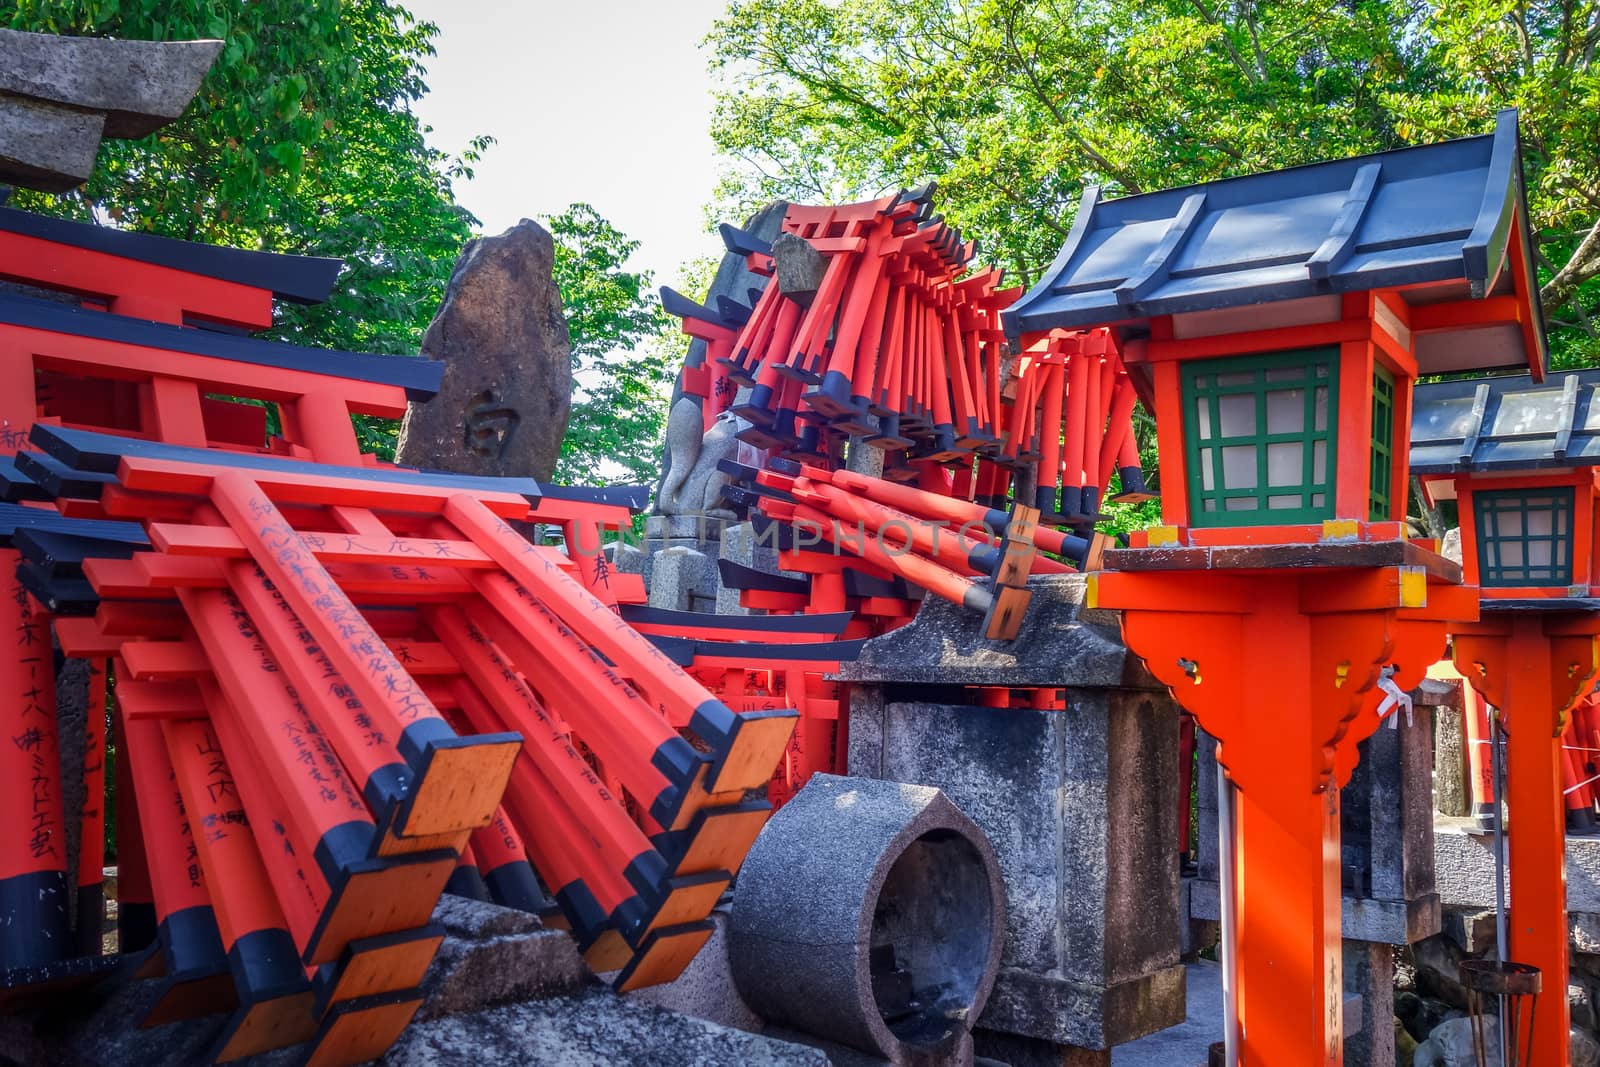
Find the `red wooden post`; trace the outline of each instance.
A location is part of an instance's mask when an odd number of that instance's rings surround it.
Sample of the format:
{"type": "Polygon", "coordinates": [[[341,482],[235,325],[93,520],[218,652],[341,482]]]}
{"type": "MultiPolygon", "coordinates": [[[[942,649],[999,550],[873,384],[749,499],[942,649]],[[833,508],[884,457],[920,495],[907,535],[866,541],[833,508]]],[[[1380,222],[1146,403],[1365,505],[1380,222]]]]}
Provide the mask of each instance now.
{"type": "Polygon", "coordinates": [[[1238,865],[1250,881],[1239,903],[1238,992],[1244,1064],[1342,1063],[1341,902],[1338,848],[1338,787],[1354,766],[1353,747],[1378,724],[1357,719],[1384,663],[1397,664],[1404,678],[1420,678],[1445,645],[1444,617],[1468,612],[1472,591],[1432,587],[1396,568],[1356,577],[1347,573],[1253,576],[1212,571],[1104,572],[1090,575],[1089,604],[1123,609],[1123,638],[1208,732],[1219,738],[1219,760],[1237,787],[1238,865]]]}
{"type": "Polygon", "coordinates": [[[551,903],[540,888],[527,854],[524,844],[511,819],[502,806],[488,826],[474,831],[471,840],[486,884],[494,901],[503,906],[538,913],[551,903]]]}
{"type": "Polygon", "coordinates": [[[1530,1064],[1567,1064],[1570,1008],[1562,992],[1569,966],[1566,896],[1565,818],[1560,789],[1564,764],[1561,737],[1567,713],[1587,692],[1600,670],[1600,615],[1556,612],[1541,616],[1522,612],[1456,629],[1452,649],[1456,670],[1506,717],[1506,799],[1515,828],[1509,835],[1509,876],[1512,887],[1509,958],[1540,968],[1547,993],[1540,997],[1530,1064]]]}
{"type": "Polygon", "coordinates": [[[551,699],[608,769],[622,777],[630,792],[662,825],[672,829],[685,805],[700,790],[705,761],[605,660],[566,626],[552,611],[503,575],[485,574],[476,584],[493,612],[468,613],[551,699]]]}
{"type": "Polygon", "coordinates": [[[7,932],[0,940],[0,971],[42,965],[65,957],[71,948],[67,858],[62,805],[53,658],[49,628],[15,577],[19,554],[13,549],[0,549],[0,628],[9,636],[11,653],[0,662],[0,691],[6,696],[0,735],[0,811],[7,812],[12,824],[0,838],[0,918],[7,932]]]}
{"type": "MultiPolygon", "coordinates": [[[[1054,515],[1059,507],[1059,487],[1064,484],[1063,477],[1062,417],[1066,374],[1062,363],[1044,364],[1042,377],[1039,434],[1040,442],[1035,506],[1044,514],[1054,515]]],[[[1064,431],[1069,438],[1076,430],[1069,424],[1064,431]]]]}
{"type": "Polygon", "coordinates": [[[207,722],[192,720],[159,723],[203,869],[212,872],[219,889],[214,899],[215,916],[240,1005],[214,1046],[213,1059],[222,1062],[307,1041],[315,1031],[311,990],[282,909],[277,900],[231,770],[216,735],[207,722]]]}
{"type": "Polygon", "coordinates": [[[1063,515],[1072,516],[1084,514],[1085,502],[1083,498],[1086,439],[1084,428],[1087,424],[1090,412],[1090,378],[1096,371],[1080,345],[1067,355],[1066,382],[1066,424],[1069,428],[1063,452],[1062,487],[1058,512],[1063,515]]]}
{"type": "MultiPolygon", "coordinates": [[[[276,790],[279,804],[313,855],[325,889],[316,902],[318,924],[309,934],[297,929],[297,940],[307,963],[322,963],[335,959],[350,939],[423,926],[455,862],[453,852],[429,851],[375,860],[377,833],[373,820],[325,735],[260,639],[259,623],[230,593],[188,591],[180,594],[213,667],[242,742],[250,746],[276,790]]],[[[230,720],[228,711],[213,712],[213,720],[230,720]]],[[[235,747],[224,733],[224,749],[235,747]]]]}
{"type": "Polygon", "coordinates": [[[145,1025],[155,1025],[232,1008],[233,992],[206,878],[158,721],[128,715],[125,719],[126,754],[142,800],[139,815],[148,854],[158,922],[158,936],[169,989],[147,1016],[145,1025]]]}
{"type": "Polygon", "coordinates": [[[85,736],[84,780],[85,798],[80,818],[76,955],[97,956],[102,954],[105,914],[103,871],[105,863],[105,817],[107,798],[105,770],[109,662],[101,656],[89,661],[90,674],[85,736]]]}
{"type": "Polygon", "coordinates": [[[708,789],[716,793],[727,790],[726,782],[739,783],[763,779],[781,751],[794,724],[793,713],[738,716],[709,694],[647,639],[625,623],[473,497],[461,493],[446,503],[446,517],[496,560],[518,584],[554,610],[579,637],[601,652],[670,718],[686,711],[692,731],[712,745],[715,754],[708,789]]]}
{"type": "Polygon", "coordinates": [[[488,824],[519,746],[515,738],[503,736],[459,740],[423,692],[274,505],[249,476],[240,471],[221,471],[212,479],[211,500],[251,550],[251,554],[354,691],[377,728],[395,742],[415,777],[409,785],[398,783],[383,799],[382,817],[393,818],[393,831],[401,837],[424,837],[463,831],[488,824]]]}

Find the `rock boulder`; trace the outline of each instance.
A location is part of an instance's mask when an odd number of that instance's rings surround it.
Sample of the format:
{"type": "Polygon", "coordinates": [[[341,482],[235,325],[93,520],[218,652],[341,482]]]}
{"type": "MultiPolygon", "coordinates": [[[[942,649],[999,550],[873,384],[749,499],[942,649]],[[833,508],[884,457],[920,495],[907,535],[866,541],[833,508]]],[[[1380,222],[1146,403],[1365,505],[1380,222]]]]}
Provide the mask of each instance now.
{"type": "Polygon", "coordinates": [[[542,227],[526,218],[502,234],[469,241],[456,264],[442,305],[424,337],[421,354],[445,362],[440,392],[432,400],[409,408],[399,439],[396,459],[404,464],[479,476],[515,476],[548,479],[553,473],[570,412],[572,388],[569,335],[553,273],[553,237],[542,227]]]}

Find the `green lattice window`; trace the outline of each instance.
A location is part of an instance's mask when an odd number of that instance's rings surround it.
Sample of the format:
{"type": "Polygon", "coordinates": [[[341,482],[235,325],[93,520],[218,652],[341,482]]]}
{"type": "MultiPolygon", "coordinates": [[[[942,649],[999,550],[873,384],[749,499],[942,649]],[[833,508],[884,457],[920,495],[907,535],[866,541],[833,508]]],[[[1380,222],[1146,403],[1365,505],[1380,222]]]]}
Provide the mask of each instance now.
{"type": "Polygon", "coordinates": [[[1374,373],[1372,407],[1371,464],[1369,484],[1369,519],[1373,521],[1387,520],[1391,514],[1391,500],[1393,477],[1393,453],[1395,394],[1394,379],[1384,367],[1377,366],[1374,373]]]}
{"type": "Polygon", "coordinates": [[[1336,443],[1337,349],[1331,347],[1247,357],[1186,362],[1181,368],[1191,520],[1194,526],[1237,526],[1316,522],[1333,516],[1336,443]]]}
{"type": "Polygon", "coordinates": [[[1575,491],[1570,487],[1473,492],[1472,500],[1477,534],[1480,585],[1487,587],[1527,586],[1546,587],[1571,585],[1572,575],[1573,518],[1575,491]]]}

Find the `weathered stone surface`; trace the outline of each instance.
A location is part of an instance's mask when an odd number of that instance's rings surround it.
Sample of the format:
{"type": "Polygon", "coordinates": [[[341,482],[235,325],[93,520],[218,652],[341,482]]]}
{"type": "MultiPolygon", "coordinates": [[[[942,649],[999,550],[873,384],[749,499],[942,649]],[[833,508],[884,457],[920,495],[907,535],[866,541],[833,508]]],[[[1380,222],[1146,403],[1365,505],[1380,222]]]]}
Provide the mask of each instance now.
{"type": "Polygon", "coordinates": [[[474,1010],[510,1001],[575,992],[596,981],[578,954],[575,942],[567,932],[545,928],[535,915],[446,894],[435,909],[434,920],[445,928],[447,935],[422,983],[425,1001],[417,1016],[418,1020],[474,1010]]]}
{"type": "Polygon", "coordinates": [[[1435,714],[1434,776],[1434,806],[1440,814],[1452,816],[1466,816],[1472,814],[1472,803],[1468,774],[1467,742],[1461,706],[1457,704],[1453,707],[1440,707],[1435,714]]]}
{"type": "MultiPolygon", "coordinates": [[[[84,773],[89,694],[89,662],[82,659],[66,659],[56,676],[56,721],[61,787],[62,811],[69,813],[82,813],[85,808],[86,793],[84,773]]],[[[65,819],[66,871],[78,871],[81,846],[81,820],[75,816],[65,819]]],[[[69,913],[78,917],[78,880],[75,874],[68,881],[69,913]]],[[[76,939],[80,949],[97,944],[101,932],[97,929],[83,931],[76,939]]],[[[97,808],[103,803],[103,796],[92,801],[97,808]]]]}
{"type": "Polygon", "coordinates": [[[523,911],[447,894],[441,897],[434,910],[431,921],[443,928],[448,936],[471,940],[479,940],[521,934],[536,934],[546,930],[538,916],[523,911]]]}
{"type": "Polygon", "coordinates": [[[688,397],[681,397],[669,412],[666,440],[669,472],[659,487],[655,509],[664,516],[693,516],[708,515],[732,521],[734,513],[722,499],[722,488],[732,483],[733,477],[719,468],[721,461],[737,459],[740,443],[735,435],[750,425],[726,410],[702,433],[703,420],[700,406],[688,397]]]}
{"type": "MultiPolygon", "coordinates": [[[[765,569],[769,572],[776,572],[776,553],[771,547],[755,545],[753,524],[745,522],[729,525],[723,529],[719,547],[719,560],[725,560],[755,569],[765,569]]],[[[721,583],[719,574],[715,609],[717,614],[738,615],[747,615],[751,612],[741,604],[739,590],[725,586],[721,583]]]]}
{"type": "Polygon", "coordinates": [[[1592,1033],[1575,1028],[1570,1031],[1569,1040],[1571,1067],[1600,1067],[1600,1043],[1592,1033]]]}
{"type": "Polygon", "coordinates": [[[553,242],[550,233],[526,218],[502,234],[469,241],[457,262],[442,305],[424,337],[421,354],[445,362],[440,393],[425,404],[411,404],[402,427],[397,452],[400,463],[481,476],[518,476],[548,479],[554,470],[570,412],[572,385],[569,336],[552,270],[553,242]]]}
{"type": "Polygon", "coordinates": [[[607,546],[613,564],[621,573],[633,573],[645,575],[648,571],[649,554],[634,544],[617,541],[607,546]]]}
{"type": "Polygon", "coordinates": [[[89,178],[101,137],[141,138],[178,118],[193,97],[224,43],[216,40],[157,42],[88,37],[68,37],[0,29],[0,183],[12,183],[49,192],[64,192],[89,178]]]}
{"type": "Polygon", "coordinates": [[[1461,549],[1461,535],[1459,527],[1451,527],[1441,540],[1440,555],[1459,564],[1462,560],[1461,549]]]}
{"type": "MultiPolygon", "coordinates": [[[[1433,936],[1440,928],[1440,897],[1434,890],[1435,851],[1429,770],[1432,759],[1431,707],[1442,695],[1430,690],[1419,699],[1409,725],[1402,711],[1396,728],[1381,727],[1359,745],[1360,759],[1347,787],[1341,791],[1341,853],[1347,876],[1341,915],[1342,936],[1347,940],[1401,945],[1433,936]]],[[[1199,875],[1190,892],[1190,917],[1213,922],[1220,917],[1217,858],[1215,741],[1201,733],[1196,739],[1199,758],[1199,875]]]]}
{"type": "Polygon", "coordinates": [[[385,1067],[488,1067],[505,1063],[528,1067],[612,1067],[617,1064],[649,1064],[653,1067],[827,1067],[828,1058],[819,1051],[707,1023],[599,989],[575,995],[550,998],[413,1023],[380,1062],[385,1067]]]}
{"type": "MultiPolygon", "coordinates": [[[[1440,922],[1440,907],[1437,897],[1431,894],[1415,901],[1386,901],[1345,895],[1342,900],[1341,919],[1341,934],[1344,939],[1396,945],[1419,942],[1437,933],[1440,922]]],[[[1191,892],[1191,917],[1209,921],[1220,921],[1218,883],[1196,879],[1191,892]]]]}
{"type": "MultiPolygon", "coordinates": [[[[1600,915],[1590,912],[1569,913],[1572,950],[1581,955],[1595,956],[1600,953],[1600,915]]],[[[1493,931],[1492,924],[1489,931],[1492,937],[1493,931]]]]}
{"type": "MultiPolygon", "coordinates": [[[[1360,744],[1360,759],[1348,785],[1340,791],[1342,862],[1359,874],[1360,891],[1348,894],[1356,899],[1417,905],[1424,927],[1406,930],[1407,937],[1430,936],[1438,931],[1438,907],[1434,890],[1433,810],[1429,774],[1432,762],[1432,708],[1419,702],[1409,722],[1402,711],[1360,744]]],[[[1363,941],[1392,942],[1392,932],[1377,936],[1359,928],[1345,931],[1344,937],[1363,941]]]]}
{"type": "Polygon", "coordinates": [[[0,182],[57,193],[66,191],[85,181],[92,172],[103,133],[104,117],[100,114],[80,111],[45,101],[0,96],[0,182]]]}
{"type": "Polygon", "coordinates": [[[1112,1051],[1112,1067],[1200,1067],[1205,1064],[1208,1046],[1221,1038],[1223,1013],[1221,971],[1220,965],[1212,961],[1201,960],[1186,965],[1186,1017],[1175,1026],[1150,1034],[1112,1051]]]}
{"type": "Polygon", "coordinates": [[[71,37],[0,29],[0,93],[38,99],[106,114],[106,137],[141,138],[180,116],[197,91],[224,43],[218,40],[156,42],[94,37],[71,37]]]}
{"type": "Polygon", "coordinates": [[[736,987],[752,1009],[765,1019],[901,1063],[943,1063],[963,1045],[971,1021],[981,1015],[995,978],[1005,920],[1005,891],[994,854],[982,831],[938,790],[922,786],[818,774],[768,822],[744,862],[731,914],[728,955],[736,987]]]}
{"type": "Polygon", "coordinates": [[[1184,962],[1193,962],[1199,953],[1218,944],[1220,937],[1220,923],[1209,920],[1199,920],[1192,917],[1191,898],[1195,882],[1193,877],[1182,878],[1180,886],[1180,953],[1184,962]]]}
{"type": "Polygon", "coordinates": [[[1393,1019],[1394,952],[1390,945],[1345,940],[1342,953],[1345,992],[1361,997],[1363,1017],[1360,1028],[1347,1036],[1344,1045],[1344,1062],[1347,1067],[1396,1067],[1396,1052],[1393,1019]]]}
{"type": "Polygon", "coordinates": [[[869,477],[882,477],[886,452],[882,449],[866,445],[864,437],[850,437],[847,459],[847,469],[869,477]]]}
{"type": "Polygon", "coordinates": [[[665,549],[655,555],[652,561],[649,591],[649,602],[652,607],[682,611],[695,610],[699,607],[694,600],[714,600],[717,594],[718,578],[715,560],[702,552],[686,548],[673,547],[665,549]]]}
{"type": "Polygon", "coordinates": [[[1568,982],[1567,993],[1571,1021],[1574,1029],[1595,1032],[1600,1026],[1600,1021],[1596,1015],[1596,1006],[1592,991],[1585,982],[1568,982]]]}
{"type": "MultiPolygon", "coordinates": [[[[1496,937],[1496,917],[1493,911],[1454,907],[1442,908],[1441,933],[1450,939],[1456,946],[1469,955],[1477,955],[1485,952],[1494,945],[1496,937]]],[[[1577,923],[1574,923],[1575,943],[1577,940],[1577,923]]]]}
{"type": "Polygon", "coordinates": [[[647,540],[670,542],[674,541],[707,542],[720,541],[729,522],[725,517],[700,514],[653,514],[646,517],[645,533],[647,540]]]}
{"type": "Polygon", "coordinates": [[[634,991],[629,997],[690,1016],[737,1029],[759,1033],[763,1028],[763,1022],[742,999],[733,981],[728,956],[728,908],[720,907],[712,912],[710,918],[714,925],[714,933],[680,976],[672,982],[634,991]]]}
{"type": "MultiPolygon", "coordinates": [[[[1216,754],[1218,744],[1215,738],[1197,727],[1196,731],[1197,869],[1198,881],[1215,885],[1219,878],[1219,822],[1217,777],[1219,773],[1216,754]]],[[[1191,910],[1192,917],[1201,917],[1201,912],[1191,910]]],[[[1207,916],[1208,921],[1215,921],[1217,916],[1207,916]]]]}
{"type": "MultiPolygon", "coordinates": [[[[729,251],[724,255],[703,303],[714,308],[721,297],[750,306],[756,294],[769,283],[769,279],[750,271],[747,256],[729,251]]],[[[774,201],[747,220],[743,229],[757,239],[770,242],[778,235],[788,206],[784,201],[774,201]]],[[[703,339],[690,339],[684,362],[684,370],[694,370],[704,367],[708,348],[703,339]]],[[[661,487],[671,475],[674,467],[670,447],[663,460],[662,479],[657,485],[656,500],[661,498],[661,487]]],[[[681,373],[674,387],[671,411],[685,398],[681,373]]],[[[734,401],[741,404],[747,398],[748,388],[743,386],[734,401]]],[[[690,404],[698,408],[699,400],[690,397],[690,404]]],[[[693,432],[697,437],[700,432],[700,426],[695,426],[693,432]]],[[[704,423],[697,414],[696,422],[704,423]]]]}
{"type": "MultiPolygon", "coordinates": [[[[1443,1022],[1434,1029],[1428,1039],[1417,1047],[1412,1067],[1476,1067],[1472,1023],[1468,1017],[1457,1017],[1443,1022]]],[[[1571,1067],[1597,1067],[1600,1063],[1600,1043],[1582,1031],[1575,1029],[1570,1033],[1571,1067]]],[[[1484,1033],[1490,1067],[1498,1067],[1501,1061],[1499,1054],[1499,1019],[1490,1014],[1484,1020],[1484,1033]]]]}
{"type": "Polygon", "coordinates": [[[979,1026],[1060,1046],[1101,1051],[1182,1020],[1184,998],[1176,855],[1177,712],[1169,697],[1120,642],[1114,615],[1082,610],[1084,587],[1079,575],[1030,579],[1034,595],[1019,640],[1009,643],[983,641],[977,617],[930,597],[912,624],[868,643],[863,656],[840,672],[851,681],[850,773],[933,785],[945,791],[989,834],[1004,872],[1011,908],[1000,977],[979,1026]],[[971,707],[943,703],[956,685],[1062,688],[1067,710],[971,707]]]}
{"type": "MultiPolygon", "coordinates": [[[[1491,835],[1477,831],[1469,820],[1441,818],[1435,822],[1435,849],[1438,894],[1443,905],[1480,909],[1494,908],[1494,867],[1491,835]]],[[[1566,877],[1569,913],[1600,913],[1600,837],[1572,836],[1567,839],[1567,864],[1566,877]]]]}
{"type": "MultiPolygon", "coordinates": [[[[1206,1067],[1209,1050],[1214,1043],[1220,1047],[1223,1031],[1223,1011],[1221,969],[1216,962],[1201,960],[1186,965],[1187,1015],[1177,1024],[1112,1050],[1110,1056],[1111,1067],[1206,1067]]],[[[1349,1056],[1350,1040],[1363,1030],[1364,1003],[1360,996],[1347,993],[1343,1001],[1342,1028],[1346,1037],[1346,1056],[1349,1056]]]]}
{"type": "Polygon", "coordinates": [[[1414,1043],[1426,1041],[1427,1037],[1439,1024],[1448,1019],[1462,1016],[1462,1012],[1436,1000],[1425,998],[1415,992],[1400,992],[1395,998],[1395,1009],[1396,1015],[1407,1035],[1414,1043]]]}
{"type": "MultiPolygon", "coordinates": [[[[53,1016],[38,1021],[35,1033],[46,1051],[45,1057],[31,1064],[69,1063],[86,1067],[121,1067],[128,1064],[181,1064],[209,1062],[208,1054],[222,1032],[226,1017],[220,1014],[144,1029],[139,1025],[165,990],[160,979],[104,986],[98,994],[90,993],[53,1016]]],[[[286,1048],[252,1058],[248,1067],[286,1067],[304,1058],[304,1052],[286,1048]]]]}
{"type": "MultiPolygon", "coordinates": [[[[886,779],[922,782],[942,789],[990,835],[1012,900],[999,979],[981,1027],[1089,1049],[1105,1049],[1181,1020],[1183,1007],[1175,821],[1178,714],[1166,696],[1142,691],[1067,688],[1067,711],[888,701],[877,723],[863,723],[860,732],[881,734],[879,774],[886,779]]],[[[869,773],[855,763],[862,706],[852,702],[851,772],[869,773]]]]}
{"type": "Polygon", "coordinates": [[[1124,687],[1162,689],[1120,641],[1115,613],[1084,609],[1085,576],[1072,574],[1031,577],[1028,584],[1033,594],[1018,637],[1011,642],[983,639],[977,616],[938,597],[926,598],[914,621],[868,643],[857,660],[840,668],[840,679],[936,685],[1124,687]]]}
{"type": "Polygon", "coordinates": [[[782,233],[773,240],[772,247],[776,283],[782,295],[803,307],[809,307],[823,281],[828,262],[808,241],[794,234],[782,233]]]}

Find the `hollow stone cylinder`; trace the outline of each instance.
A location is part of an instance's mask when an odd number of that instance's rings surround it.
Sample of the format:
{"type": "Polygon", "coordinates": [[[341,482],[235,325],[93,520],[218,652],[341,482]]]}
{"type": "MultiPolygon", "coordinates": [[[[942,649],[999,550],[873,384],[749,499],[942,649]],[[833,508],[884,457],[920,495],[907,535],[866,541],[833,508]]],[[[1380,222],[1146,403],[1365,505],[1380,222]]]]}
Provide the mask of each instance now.
{"type": "Polygon", "coordinates": [[[746,858],[736,888],[729,928],[729,961],[736,987],[752,1009],[768,1021],[902,1064],[951,1063],[970,1056],[970,1027],[981,1013],[996,978],[1005,927],[1005,891],[995,854],[982,830],[936,788],[819,774],[771,819],[746,858]]]}

